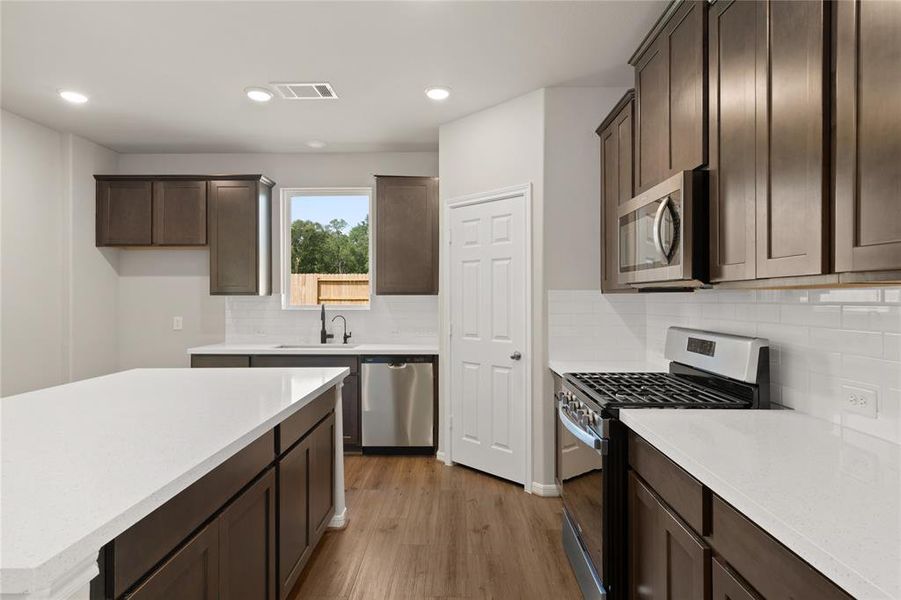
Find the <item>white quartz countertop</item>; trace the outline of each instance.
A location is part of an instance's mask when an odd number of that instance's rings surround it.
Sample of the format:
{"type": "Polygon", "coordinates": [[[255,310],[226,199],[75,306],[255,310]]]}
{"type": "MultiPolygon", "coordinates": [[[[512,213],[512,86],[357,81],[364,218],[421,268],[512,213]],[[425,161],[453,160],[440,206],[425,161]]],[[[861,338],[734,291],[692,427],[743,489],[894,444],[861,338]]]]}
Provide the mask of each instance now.
{"type": "Polygon", "coordinates": [[[857,599],[901,599],[901,446],[789,410],[690,410],[640,409],[620,411],[620,420],[746,516],[857,599]]]}
{"type": "MultiPolygon", "coordinates": [[[[137,369],[0,399],[0,450],[3,462],[0,477],[0,591],[5,596],[38,591],[94,566],[101,547],[349,374],[347,368],[261,369],[182,369],[137,369]]],[[[61,595],[51,589],[49,597],[61,595]]]]}
{"type": "Polygon", "coordinates": [[[430,355],[438,355],[438,346],[434,344],[413,344],[379,343],[351,345],[344,345],[339,343],[300,345],[285,347],[281,344],[257,344],[223,343],[196,347],[188,349],[188,354],[207,354],[220,355],[224,354],[283,355],[430,355]]]}

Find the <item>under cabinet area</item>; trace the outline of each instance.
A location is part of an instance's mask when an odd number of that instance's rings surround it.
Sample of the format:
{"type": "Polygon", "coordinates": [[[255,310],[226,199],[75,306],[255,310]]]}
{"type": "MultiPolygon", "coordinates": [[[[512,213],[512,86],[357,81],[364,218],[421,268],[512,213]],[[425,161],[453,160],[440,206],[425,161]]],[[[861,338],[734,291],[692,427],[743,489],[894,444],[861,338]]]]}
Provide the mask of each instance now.
{"type": "Polygon", "coordinates": [[[727,503],[638,435],[629,433],[628,526],[629,568],[628,598],[647,600],[666,600],[673,598],[750,600],[764,598],[815,598],[823,600],[848,600],[852,597],[727,503]]]}

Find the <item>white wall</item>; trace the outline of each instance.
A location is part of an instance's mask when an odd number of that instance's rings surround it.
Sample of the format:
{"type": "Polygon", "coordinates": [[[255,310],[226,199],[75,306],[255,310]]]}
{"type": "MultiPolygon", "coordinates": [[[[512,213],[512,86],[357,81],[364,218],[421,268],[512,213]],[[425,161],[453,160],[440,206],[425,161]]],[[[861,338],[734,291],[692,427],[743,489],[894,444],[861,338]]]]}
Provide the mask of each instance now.
{"type": "MultiPolygon", "coordinates": [[[[121,369],[139,366],[182,366],[187,364],[186,348],[229,340],[266,341],[278,338],[292,341],[297,334],[312,331],[318,321],[318,314],[312,311],[293,311],[283,314],[271,312],[278,297],[229,299],[209,296],[208,250],[154,250],[123,251],[121,256],[119,288],[119,340],[121,369]],[[172,331],[173,316],[183,316],[183,331],[172,331]],[[231,318],[226,317],[227,307],[233,304],[236,308],[231,318]]],[[[276,181],[273,206],[273,241],[278,245],[281,219],[279,197],[281,187],[374,187],[373,175],[438,175],[438,156],[433,152],[408,153],[226,154],[135,154],[121,155],[118,172],[141,174],[170,173],[263,173],[276,181]]],[[[356,329],[355,341],[381,341],[377,324],[404,314],[377,299],[370,311],[347,311],[351,330],[356,329]],[[366,332],[372,332],[372,337],[365,339],[366,332]]],[[[276,248],[273,255],[273,273],[279,273],[280,254],[276,248]]],[[[275,276],[273,284],[275,294],[280,293],[281,278],[275,276]]]]}
{"type": "MultiPolygon", "coordinates": [[[[532,301],[533,305],[533,355],[529,363],[533,373],[538,374],[544,371],[545,358],[542,325],[543,299],[542,257],[544,173],[544,105],[545,93],[543,89],[441,126],[439,131],[440,195],[444,203],[461,196],[529,183],[532,187],[532,251],[534,256],[532,301]]],[[[548,445],[543,432],[548,428],[545,412],[540,405],[532,402],[533,473],[525,475],[538,483],[553,482],[553,447],[548,445]]],[[[445,427],[440,436],[439,452],[445,452],[448,433],[445,427]]],[[[440,415],[447,414],[447,393],[440,394],[440,415]]],[[[441,362],[441,381],[450,381],[446,361],[441,362]]],[[[542,384],[541,377],[533,380],[531,398],[542,384]]],[[[442,250],[446,248],[445,227],[441,226],[442,250]]],[[[445,338],[441,335],[442,352],[446,357],[445,338]]]]}
{"type": "Polygon", "coordinates": [[[116,370],[116,252],[94,249],[94,173],[101,170],[116,171],[117,154],[76,136],[55,131],[3,110],[0,116],[2,151],[0,155],[2,243],[2,303],[0,307],[0,333],[2,349],[2,375],[0,394],[9,395],[116,370]]]}

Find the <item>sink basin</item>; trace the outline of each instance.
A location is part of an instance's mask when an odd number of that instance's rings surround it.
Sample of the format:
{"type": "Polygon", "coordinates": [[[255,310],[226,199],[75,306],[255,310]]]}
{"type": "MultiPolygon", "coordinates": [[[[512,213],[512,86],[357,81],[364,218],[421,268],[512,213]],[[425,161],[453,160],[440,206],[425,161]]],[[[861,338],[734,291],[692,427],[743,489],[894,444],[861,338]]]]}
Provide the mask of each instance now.
{"type": "Polygon", "coordinates": [[[356,348],[359,344],[281,344],[274,347],[278,349],[333,349],[340,348],[349,349],[356,348]]]}

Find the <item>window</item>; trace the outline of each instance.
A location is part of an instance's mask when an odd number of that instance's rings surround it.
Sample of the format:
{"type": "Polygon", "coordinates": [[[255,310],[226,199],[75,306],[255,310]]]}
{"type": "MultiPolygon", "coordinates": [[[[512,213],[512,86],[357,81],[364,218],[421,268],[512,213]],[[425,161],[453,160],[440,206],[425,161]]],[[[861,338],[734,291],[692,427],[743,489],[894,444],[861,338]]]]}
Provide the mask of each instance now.
{"type": "Polygon", "coordinates": [[[370,235],[369,218],[372,192],[370,188],[338,188],[334,189],[282,189],[282,207],[286,229],[284,233],[284,308],[316,307],[321,304],[368,308],[370,301],[370,235]]]}

